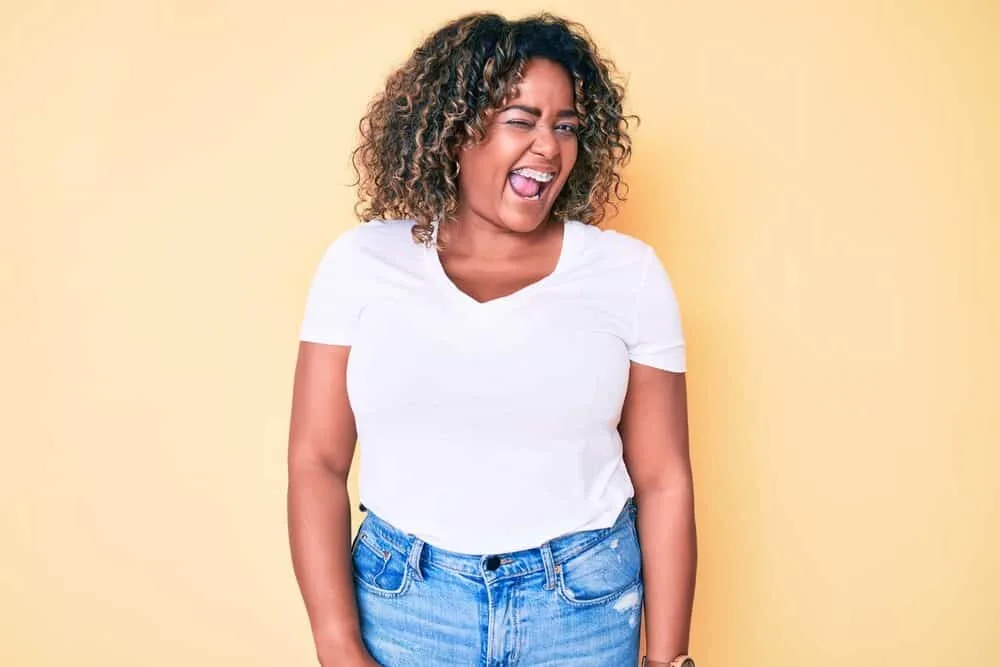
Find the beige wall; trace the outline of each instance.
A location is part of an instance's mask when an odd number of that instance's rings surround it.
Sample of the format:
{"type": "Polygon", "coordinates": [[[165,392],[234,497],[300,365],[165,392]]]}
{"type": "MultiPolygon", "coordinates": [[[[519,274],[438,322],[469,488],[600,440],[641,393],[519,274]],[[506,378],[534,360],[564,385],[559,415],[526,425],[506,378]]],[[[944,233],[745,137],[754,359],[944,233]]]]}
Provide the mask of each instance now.
{"type": "MultiPolygon", "coordinates": [[[[632,169],[633,197],[615,225],[656,244],[675,279],[691,344],[691,410],[702,555],[693,649],[706,666],[791,667],[986,665],[1000,663],[998,498],[1000,287],[1000,50],[995,46],[1000,13],[996,2],[558,2],[547,5],[584,21],[630,77],[631,108],[643,116],[632,169]]],[[[285,544],[284,449],[295,338],[307,283],[324,244],[351,223],[348,156],[365,102],[419,36],[468,6],[460,1],[274,2],[34,1],[0,7],[0,284],[2,289],[0,522],[0,664],[13,666],[158,667],[310,665],[312,651],[285,544]]],[[[513,16],[532,9],[536,2],[500,3],[513,16]]]]}

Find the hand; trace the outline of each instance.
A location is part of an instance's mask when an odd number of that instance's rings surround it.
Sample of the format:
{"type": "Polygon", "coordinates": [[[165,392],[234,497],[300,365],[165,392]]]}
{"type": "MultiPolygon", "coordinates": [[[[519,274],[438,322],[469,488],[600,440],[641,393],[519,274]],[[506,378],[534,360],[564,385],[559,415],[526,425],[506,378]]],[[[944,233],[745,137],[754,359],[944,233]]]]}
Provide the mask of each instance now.
{"type": "Polygon", "coordinates": [[[321,667],[381,667],[369,654],[361,641],[343,645],[331,645],[320,647],[319,652],[319,659],[321,667]]]}
{"type": "Polygon", "coordinates": [[[321,661],[321,667],[381,667],[370,655],[365,654],[356,658],[349,658],[343,657],[335,659],[321,661]]]}

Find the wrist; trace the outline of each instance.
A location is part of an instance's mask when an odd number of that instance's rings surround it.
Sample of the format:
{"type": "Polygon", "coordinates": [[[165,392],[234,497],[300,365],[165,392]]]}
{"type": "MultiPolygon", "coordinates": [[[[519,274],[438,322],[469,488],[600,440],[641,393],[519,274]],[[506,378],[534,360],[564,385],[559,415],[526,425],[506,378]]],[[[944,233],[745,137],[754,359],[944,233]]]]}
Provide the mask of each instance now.
{"type": "Polygon", "coordinates": [[[346,636],[342,637],[328,637],[317,640],[316,645],[317,656],[321,665],[336,665],[347,659],[357,659],[367,654],[366,650],[360,636],[346,636]]]}
{"type": "Polygon", "coordinates": [[[642,667],[695,667],[695,663],[689,655],[683,654],[671,660],[667,661],[654,660],[644,656],[641,663],[642,667]]]}

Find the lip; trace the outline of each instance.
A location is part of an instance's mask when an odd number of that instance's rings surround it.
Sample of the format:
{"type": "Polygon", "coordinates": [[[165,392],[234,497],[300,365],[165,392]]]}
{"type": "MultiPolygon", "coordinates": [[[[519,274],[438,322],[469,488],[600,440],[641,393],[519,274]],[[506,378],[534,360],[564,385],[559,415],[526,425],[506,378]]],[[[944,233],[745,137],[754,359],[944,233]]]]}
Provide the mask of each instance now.
{"type": "Polygon", "coordinates": [[[528,204],[536,204],[545,203],[548,199],[548,194],[551,187],[558,180],[559,170],[551,164],[541,163],[526,163],[517,165],[508,172],[508,176],[505,180],[505,189],[510,190],[510,193],[517,201],[528,204]],[[509,182],[510,174],[514,171],[526,168],[552,175],[552,179],[542,185],[541,196],[537,199],[527,199],[520,196],[512,189],[509,182]]]}
{"type": "Polygon", "coordinates": [[[551,174],[554,180],[558,176],[559,172],[558,168],[551,164],[533,164],[528,163],[517,165],[511,169],[509,173],[519,169],[526,168],[545,173],[551,174]]]}

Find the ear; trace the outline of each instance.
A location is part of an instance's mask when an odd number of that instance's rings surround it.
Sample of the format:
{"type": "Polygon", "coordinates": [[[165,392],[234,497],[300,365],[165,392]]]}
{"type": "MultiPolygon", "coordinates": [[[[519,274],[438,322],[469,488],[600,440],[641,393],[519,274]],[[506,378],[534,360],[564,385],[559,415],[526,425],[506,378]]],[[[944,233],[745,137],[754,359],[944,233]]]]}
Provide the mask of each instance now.
{"type": "Polygon", "coordinates": [[[453,156],[456,159],[460,153],[468,150],[474,147],[476,143],[473,137],[467,135],[464,139],[461,144],[458,145],[453,156]]]}

